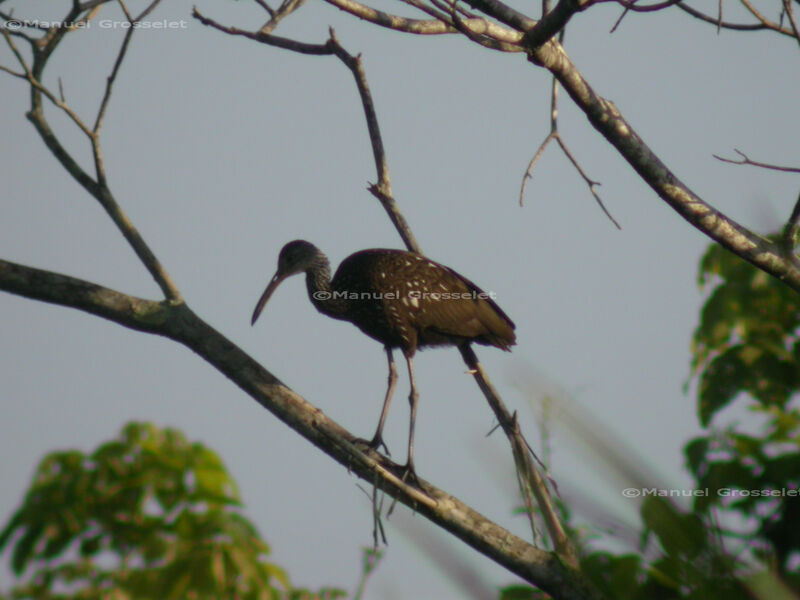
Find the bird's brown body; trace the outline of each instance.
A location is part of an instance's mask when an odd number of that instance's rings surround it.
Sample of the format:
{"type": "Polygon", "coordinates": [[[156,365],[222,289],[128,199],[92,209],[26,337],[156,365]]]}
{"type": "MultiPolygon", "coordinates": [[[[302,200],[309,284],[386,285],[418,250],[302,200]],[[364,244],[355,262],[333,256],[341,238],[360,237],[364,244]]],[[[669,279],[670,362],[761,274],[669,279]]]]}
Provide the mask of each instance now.
{"type": "Polygon", "coordinates": [[[324,299],[312,300],[320,311],[332,317],[352,322],[370,337],[392,348],[401,348],[406,355],[413,356],[416,349],[431,346],[456,345],[471,342],[494,346],[506,350],[515,343],[514,324],[488,295],[468,280],[450,269],[414,253],[389,249],[371,249],[355,253],[342,262],[331,282],[331,291],[347,301],[342,312],[337,304],[331,311],[324,299]]]}
{"type": "Polygon", "coordinates": [[[353,323],[366,334],[384,345],[389,360],[389,384],[377,431],[369,445],[374,448],[383,445],[382,430],[397,377],[392,352],[392,348],[400,348],[406,357],[411,381],[411,417],[407,471],[413,474],[413,435],[418,394],[414,380],[412,358],[418,348],[475,343],[497,347],[508,351],[515,343],[514,324],[492,299],[472,282],[447,267],[431,261],[420,255],[395,249],[373,249],[357,252],[344,259],[331,280],[328,258],[317,248],[307,241],[297,240],[285,245],[279,256],[278,269],[256,306],[252,319],[253,324],[271,295],[285,278],[305,271],[309,298],[319,311],[331,317],[353,323]]]}

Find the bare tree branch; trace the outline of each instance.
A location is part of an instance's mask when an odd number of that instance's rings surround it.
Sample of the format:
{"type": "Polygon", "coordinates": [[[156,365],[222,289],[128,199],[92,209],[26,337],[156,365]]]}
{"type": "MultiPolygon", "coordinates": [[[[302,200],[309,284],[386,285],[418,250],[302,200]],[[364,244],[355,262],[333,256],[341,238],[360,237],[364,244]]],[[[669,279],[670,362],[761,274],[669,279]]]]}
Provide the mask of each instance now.
{"type": "Polygon", "coordinates": [[[326,0],[326,2],[354,16],[380,26],[402,32],[423,35],[438,35],[457,32],[456,29],[437,19],[425,20],[410,19],[380,11],[351,0],[326,0]]]}
{"type": "MultiPolygon", "coordinates": [[[[78,115],[65,103],[59,99],[35,78],[29,66],[14,42],[7,29],[3,28],[2,33],[9,47],[22,68],[24,72],[23,78],[27,80],[29,84],[39,92],[47,97],[50,102],[64,112],[82,132],[91,138],[92,134],[91,131],[78,115]]],[[[2,69],[14,75],[15,73],[7,69],[2,69]]]]}
{"type": "Polygon", "coordinates": [[[725,158],[715,154],[711,155],[715,158],[723,162],[739,165],[749,165],[767,169],[788,172],[800,173],[800,167],[788,167],[775,165],[751,160],[746,154],[735,148],[734,151],[741,156],[740,160],[725,158]]]}
{"type": "Polygon", "coordinates": [[[569,21],[575,14],[588,8],[596,0],[560,0],[556,6],[550,11],[546,13],[533,29],[527,31],[524,37],[525,42],[528,47],[536,47],[544,43],[564,29],[569,21]]]}
{"type": "Polygon", "coordinates": [[[214,20],[203,15],[194,7],[192,13],[193,17],[197,19],[203,24],[228,34],[232,35],[245,37],[265,44],[300,53],[310,55],[331,55],[333,51],[325,44],[312,44],[293,40],[270,34],[262,33],[261,31],[253,32],[223,25],[214,20]]]}
{"type": "Polygon", "coordinates": [[[783,0],[784,11],[789,21],[795,38],[800,45],[800,27],[795,19],[793,10],[791,0],[783,0]]]}
{"type": "Polygon", "coordinates": [[[577,568],[578,560],[577,555],[562,527],[551,499],[547,485],[532,461],[527,443],[521,433],[516,419],[507,409],[486,374],[470,345],[459,347],[463,358],[473,374],[478,385],[484,393],[499,423],[511,443],[514,458],[517,469],[526,485],[534,495],[557,554],[570,566],[577,568]]]}
{"type": "Polygon", "coordinates": [[[576,104],[585,114],[590,123],[610,142],[650,187],[666,202],[688,222],[712,239],[754,265],[784,282],[794,289],[800,292],[800,271],[790,262],[784,260],[780,247],[737,223],[701,199],[679,180],[633,130],[613,103],[601,97],[593,90],[570,60],[561,46],[553,39],[544,45],[529,50],[529,61],[552,72],[576,104]]]}
{"type": "Polygon", "coordinates": [[[665,0],[652,4],[642,5],[637,2],[637,0],[600,0],[603,1],[612,1],[624,7],[626,11],[639,12],[655,12],[663,10],[681,2],[681,0],[665,0]]]}
{"type": "MultiPolygon", "coordinates": [[[[287,17],[302,6],[305,2],[305,0],[283,0],[283,1],[277,10],[271,12],[271,17],[269,21],[263,25],[260,31],[266,34],[271,33],[283,19],[287,17]]],[[[255,0],[260,4],[266,7],[264,3],[259,0],[255,0]]]]}
{"type": "MultiPolygon", "coordinates": [[[[29,66],[4,28],[3,33],[7,43],[23,68],[32,91],[30,109],[27,116],[48,148],[72,177],[101,204],[161,289],[169,301],[180,302],[180,294],[171,278],[117,203],[106,183],[102,163],[99,138],[66,103],[59,99],[41,83],[43,72],[52,53],[67,33],[77,29],[53,26],[30,45],[34,62],[29,66]],[[90,139],[97,175],[96,180],[83,170],[67,149],[63,147],[51,128],[45,115],[42,96],[66,113],[76,125],[90,139]]],[[[62,22],[85,22],[93,17],[101,3],[87,2],[88,11],[75,1],[72,9],[62,22]]],[[[107,105],[110,92],[110,83],[100,109],[107,105]]],[[[160,0],[155,0],[141,15],[147,15],[160,0]]],[[[120,64],[116,64],[111,74],[116,73],[120,64]]],[[[125,42],[120,57],[124,55],[125,42]]]]}
{"type": "Polygon", "coordinates": [[[684,1],[676,3],[676,6],[685,12],[702,21],[715,25],[718,29],[727,29],[741,31],[756,31],[771,30],[786,35],[793,35],[792,31],[775,25],[771,26],[760,22],[743,24],[726,22],[722,20],[721,8],[718,17],[712,17],[687,5],[684,1]]]}
{"type": "Polygon", "coordinates": [[[523,48],[518,43],[508,43],[503,41],[499,41],[495,38],[486,34],[487,26],[488,22],[483,19],[473,19],[474,25],[469,22],[470,20],[459,17],[456,11],[456,3],[451,4],[451,21],[459,31],[472,41],[487,48],[504,52],[522,52],[523,48]]]}
{"type": "MultiPolygon", "coordinates": [[[[617,228],[622,229],[619,224],[606,208],[595,188],[601,183],[591,179],[585,172],[568,148],[558,130],[558,91],[559,87],[558,80],[553,76],[551,90],[551,107],[550,116],[551,128],[549,133],[539,147],[530,162],[523,177],[520,192],[519,202],[522,207],[527,184],[532,177],[533,168],[543,154],[549,143],[555,139],[564,153],[589,187],[590,191],[598,204],[605,214],[617,228]]],[[[559,43],[563,43],[564,35],[564,29],[559,34],[559,43]]]]}

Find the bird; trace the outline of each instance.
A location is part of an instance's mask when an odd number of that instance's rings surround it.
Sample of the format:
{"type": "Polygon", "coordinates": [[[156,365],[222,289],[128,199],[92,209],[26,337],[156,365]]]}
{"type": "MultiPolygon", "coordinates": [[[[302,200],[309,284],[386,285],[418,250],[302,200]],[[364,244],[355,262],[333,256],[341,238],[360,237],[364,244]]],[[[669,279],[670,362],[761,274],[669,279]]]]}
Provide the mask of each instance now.
{"type": "Polygon", "coordinates": [[[388,385],[376,432],[367,444],[371,449],[387,448],[382,436],[393,392],[398,378],[392,350],[400,348],[406,360],[410,383],[410,420],[406,463],[403,469],[403,479],[417,480],[414,462],[414,429],[419,396],[414,378],[413,359],[418,349],[440,346],[462,346],[472,342],[509,351],[516,342],[515,325],[491,297],[472,282],[448,267],[432,261],[420,254],[397,249],[367,249],[356,252],[343,260],[332,279],[329,259],[313,244],[304,240],[295,240],[286,244],[279,253],[277,269],[257,303],[250,324],[255,324],[270,297],[285,278],[305,272],[307,290],[311,302],[319,312],[335,319],[351,322],[368,336],[384,345],[389,367],[388,385]]]}

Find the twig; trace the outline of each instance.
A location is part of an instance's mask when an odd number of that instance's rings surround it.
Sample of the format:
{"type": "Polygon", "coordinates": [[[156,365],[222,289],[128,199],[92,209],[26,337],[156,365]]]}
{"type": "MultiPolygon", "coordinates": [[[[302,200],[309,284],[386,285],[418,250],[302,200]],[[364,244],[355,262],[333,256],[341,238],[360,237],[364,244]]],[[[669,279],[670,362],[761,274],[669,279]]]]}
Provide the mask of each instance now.
{"type": "Polygon", "coordinates": [[[548,144],[557,136],[557,132],[551,131],[540,145],[530,162],[523,177],[519,197],[519,204],[522,208],[524,204],[524,197],[528,182],[532,177],[532,172],[535,165],[543,154],[548,144]]]}
{"type": "Polygon", "coordinates": [[[610,213],[605,206],[596,189],[597,186],[601,185],[600,182],[591,179],[584,171],[567,147],[560,134],[556,134],[556,139],[565,154],[589,187],[590,191],[601,209],[611,222],[615,225],[618,230],[621,230],[621,226],[610,213]]]}
{"type": "MultiPolygon", "coordinates": [[[[48,148],[75,180],[101,204],[161,289],[168,300],[175,303],[182,302],[180,294],[170,277],[126,215],[119,206],[105,183],[98,134],[87,126],[83,121],[63,100],[63,85],[59,84],[61,100],[41,83],[42,74],[52,53],[67,33],[74,30],[54,26],[46,31],[41,38],[32,43],[33,61],[30,66],[25,61],[7,31],[3,29],[4,36],[9,46],[25,72],[25,77],[32,89],[30,110],[27,115],[48,148]],[[96,180],[87,174],[61,143],[52,130],[45,116],[42,95],[67,115],[73,122],[91,141],[97,176],[96,180]]],[[[63,22],[85,21],[91,18],[103,2],[88,2],[83,5],[75,1],[72,9],[63,22]],[[87,9],[89,13],[81,16],[87,9]]],[[[101,116],[110,94],[110,82],[101,105],[101,116]]],[[[144,16],[155,7],[159,0],[154,0],[142,14],[144,16]]],[[[120,1],[123,11],[127,14],[124,3],[120,1]]]]}
{"type": "Polygon", "coordinates": [[[626,6],[612,27],[609,32],[611,34],[615,33],[618,28],[623,20],[630,12],[630,8],[626,6]]]}
{"type": "Polygon", "coordinates": [[[738,165],[749,165],[761,168],[786,172],[800,173],[800,167],[788,167],[755,161],[751,160],[747,155],[734,147],[735,152],[740,155],[741,159],[740,160],[725,158],[715,154],[711,155],[718,160],[728,163],[738,165]]]}
{"type": "Polygon", "coordinates": [[[680,0],[664,0],[653,4],[643,5],[638,4],[636,0],[612,0],[616,3],[622,6],[628,11],[645,13],[648,12],[654,12],[664,10],[682,1],[680,0]]]}
{"type": "Polygon", "coordinates": [[[25,73],[22,73],[16,72],[11,69],[10,68],[3,65],[0,65],[0,70],[9,74],[15,77],[22,79],[27,80],[27,77],[25,73]]]}
{"type": "Polygon", "coordinates": [[[106,179],[99,139],[100,132],[111,95],[113,86],[133,35],[136,30],[133,24],[145,18],[159,4],[160,0],[153,0],[136,18],[132,17],[126,5],[124,0],[117,0],[129,24],[116,58],[111,72],[107,78],[104,94],[97,113],[91,136],[93,155],[97,180],[102,187],[106,184],[106,179]]]}
{"type": "MultiPolygon", "coordinates": [[[[276,11],[271,11],[271,19],[261,27],[260,31],[266,34],[270,33],[277,27],[281,20],[287,17],[299,8],[305,3],[305,0],[284,0],[276,11]]],[[[258,2],[261,4],[260,0],[255,0],[258,2]]]]}
{"type": "Polygon", "coordinates": [[[332,27],[329,31],[329,39],[326,45],[331,51],[351,72],[355,80],[360,96],[369,134],[375,164],[378,177],[377,183],[368,185],[369,191],[380,201],[390,219],[395,226],[408,249],[413,252],[421,254],[421,249],[408,224],[399,209],[393,197],[391,185],[391,179],[377,116],[370,89],[367,81],[360,55],[352,56],[343,48],[336,37],[332,27]]]}
{"type": "Polygon", "coordinates": [[[515,418],[508,411],[469,344],[458,347],[465,363],[473,374],[478,385],[489,402],[491,408],[509,440],[517,469],[525,483],[522,490],[523,496],[527,495],[529,491],[533,493],[554,548],[561,559],[574,568],[577,564],[577,555],[565,533],[555,510],[546,484],[535,465],[531,461],[529,446],[521,434],[515,418]]]}
{"type": "MultiPolygon", "coordinates": [[[[539,147],[530,162],[523,177],[520,192],[519,203],[521,208],[524,203],[524,196],[528,182],[532,177],[532,171],[535,165],[544,152],[547,146],[557,134],[558,124],[558,93],[559,85],[556,78],[552,76],[551,85],[551,105],[550,120],[551,130],[539,147]]],[[[564,36],[561,36],[562,41],[564,36]]]]}
{"type": "Polygon", "coordinates": [[[752,15],[768,29],[787,34],[791,34],[791,32],[779,26],[779,25],[768,19],[748,0],[739,0],[745,6],[752,15]]]}
{"type": "Polygon", "coordinates": [[[783,0],[784,12],[786,14],[791,26],[794,36],[800,45],[800,28],[794,16],[791,0],[783,0]]]}
{"type": "Polygon", "coordinates": [[[685,2],[677,2],[676,6],[688,14],[702,21],[715,25],[718,29],[727,29],[741,31],[760,31],[769,29],[785,35],[793,35],[791,30],[779,27],[770,27],[762,23],[749,23],[745,24],[737,23],[733,23],[722,21],[720,17],[712,17],[685,4],[685,2]]]}
{"type": "Polygon", "coordinates": [[[258,42],[307,55],[331,55],[332,53],[326,44],[311,44],[260,32],[253,32],[233,27],[223,25],[214,20],[202,15],[195,6],[191,15],[205,25],[231,35],[241,36],[258,42]]]}
{"type": "MultiPolygon", "coordinates": [[[[39,82],[33,74],[33,70],[27,63],[7,30],[4,27],[1,31],[9,47],[17,60],[24,71],[24,77],[33,88],[47,97],[53,104],[64,112],[82,132],[91,138],[91,132],[87,126],[82,120],[68,105],[61,101],[48,89],[39,82]]],[[[13,74],[14,72],[4,68],[3,70],[13,74]]]]}
{"type": "Polygon", "coordinates": [[[616,3],[624,7],[624,9],[611,29],[609,33],[614,33],[621,23],[625,16],[626,16],[631,12],[638,12],[643,13],[661,11],[674,5],[682,0],[665,0],[654,4],[644,5],[637,4],[637,0],[612,0],[616,3]]]}
{"type": "Polygon", "coordinates": [[[273,20],[274,19],[276,15],[276,11],[269,6],[264,0],[254,0],[257,4],[263,8],[270,16],[273,20]]]}
{"type": "MultiPolygon", "coordinates": [[[[553,77],[551,89],[551,111],[550,116],[551,130],[539,147],[530,162],[523,177],[520,192],[519,202],[522,207],[527,184],[532,177],[532,170],[544,152],[549,143],[554,139],[558,142],[559,146],[587,184],[591,193],[599,206],[607,217],[617,228],[621,230],[621,226],[606,208],[596,189],[601,183],[591,179],[585,172],[572,154],[558,131],[558,113],[557,106],[559,85],[557,79],[553,77]]],[[[558,42],[563,42],[565,30],[561,30],[558,42]]]]}

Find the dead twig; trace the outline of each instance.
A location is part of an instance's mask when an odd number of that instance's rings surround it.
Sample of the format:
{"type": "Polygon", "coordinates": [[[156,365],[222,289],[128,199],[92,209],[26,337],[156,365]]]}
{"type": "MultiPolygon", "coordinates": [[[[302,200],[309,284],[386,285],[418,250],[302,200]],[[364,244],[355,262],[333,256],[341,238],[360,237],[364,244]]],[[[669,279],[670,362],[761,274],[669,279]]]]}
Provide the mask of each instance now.
{"type": "Polygon", "coordinates": [[[786,172],[800,173],[800,167],[789,167],[776,165],[752,160],[744,153],[734,147],[734,150],[742,159],[734,159],[726,158],[715,154],[711,155],[718,160],[728,163],[738,165],[746,165],[755,166],[761,168],[786,172]]]}
{"type": "MultiPolygon", "coordinates": [[[[534,167],[543,154],[549,143],[555,139],[564,153],[588,185],[591,193],[606,216],[621,231],[621,226],[606,208],[596,189],[600,182],[591,179],[585,172],[572,154],[558,131],[558,97],[559,85],[557,80],[553,76],[551,90],[551,110],[550,114],[551,130],[540,145],[530,162],[523,177],[520,191],[519,204],[523,206],[525,193],[528,181],[532,178],[532,172],[534,167]]],[[[563,43],[564,31],[562,30],[559,36],[559,43],[563,43]]]]}

